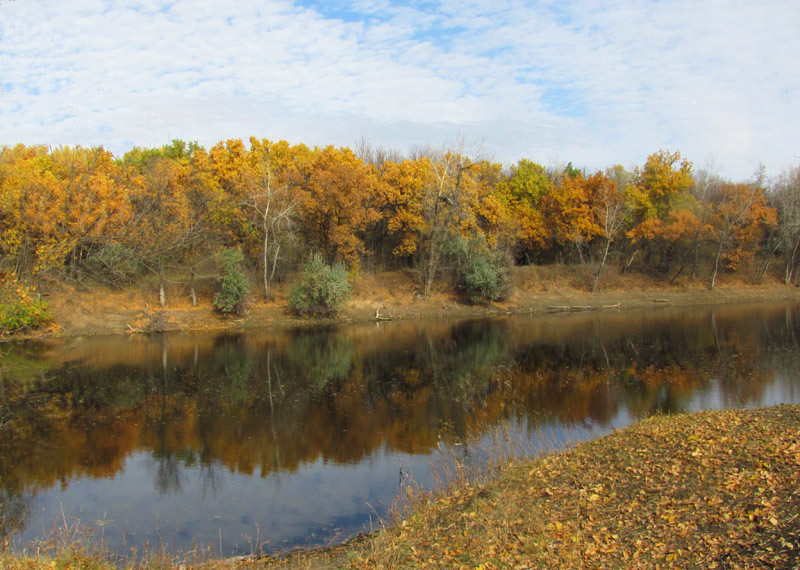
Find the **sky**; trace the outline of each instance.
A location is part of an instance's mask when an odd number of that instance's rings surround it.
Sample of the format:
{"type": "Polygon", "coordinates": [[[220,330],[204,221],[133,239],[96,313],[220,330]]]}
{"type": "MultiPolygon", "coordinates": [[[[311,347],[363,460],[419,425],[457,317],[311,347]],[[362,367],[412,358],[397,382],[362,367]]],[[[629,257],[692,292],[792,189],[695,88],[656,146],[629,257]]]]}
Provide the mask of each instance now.
{"type": "Polygon", "coordinates": [[[796,0],[587,0],[561,1],[473,0],[359,0],[345,1],[285,0],[69,0],[0,0],[0,144],[102,145],[119,157],[133,147],[156,147],[178,138],[210,147],[222,140],[255,137],[318,146],[356,146],[360,140],[404,152],[415,146],[453,146],[464,140],[471,155],[511,165],[524,157],[547,166],[571,163],[592,172],[618,163],[630,169],[660,149],[679,151],[695,165],[736,181],[749,180],[760,163],[771,176],[800,163],[800,3],[796,0]]]}

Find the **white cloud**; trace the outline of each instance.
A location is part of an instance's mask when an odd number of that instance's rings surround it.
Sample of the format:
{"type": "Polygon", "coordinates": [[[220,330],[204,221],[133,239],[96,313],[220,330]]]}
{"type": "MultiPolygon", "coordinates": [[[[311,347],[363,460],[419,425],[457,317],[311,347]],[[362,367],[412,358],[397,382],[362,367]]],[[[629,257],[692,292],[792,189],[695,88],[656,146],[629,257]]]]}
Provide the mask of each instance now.
{"type": "Polygon", "coordinates": [[[800,67],[794,61],[800,50],[800,6],[788,0],[769,3],[698,1],[537,2],[484,0],[399,3],[377,0],[325,5],[323,11],[282,0],[227,3],[188,0],[88,1],[65,3],[28,0],[0,3],[0,122],[4,125],[1,143],[103,144],[119,155],[134,145],[161,145],[174,136],[210,145],[223,138],[257,136],[317,144],[350,145],[364,134],[375,143],[405,148],[414,143],[439,143],[459,131],[484,141],[484,147],[504,163],[527,157],[544,162],[552,155],[597,169],[617,162],[630,166],[660,148],[678,149],[697,162],[713,152],[729,177],[746,178],[761,160],[774,172],[800,159],[796,134],[800,129],[800,67]]]}

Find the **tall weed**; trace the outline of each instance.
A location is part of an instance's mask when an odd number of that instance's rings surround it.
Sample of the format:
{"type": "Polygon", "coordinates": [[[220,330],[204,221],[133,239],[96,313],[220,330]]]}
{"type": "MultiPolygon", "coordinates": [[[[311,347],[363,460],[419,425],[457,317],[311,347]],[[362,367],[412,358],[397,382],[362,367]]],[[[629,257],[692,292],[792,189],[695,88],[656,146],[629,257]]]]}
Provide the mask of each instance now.
{"type": "Polygon", "coordinates": [[[0,279],[0,335],[4,335],[30,331],[38,328],[51,321],[52,317],[48,311],[46,302],[39,295],[34,293],[34,289],[18,280],[15,274],[5,274],[0,279]]]}

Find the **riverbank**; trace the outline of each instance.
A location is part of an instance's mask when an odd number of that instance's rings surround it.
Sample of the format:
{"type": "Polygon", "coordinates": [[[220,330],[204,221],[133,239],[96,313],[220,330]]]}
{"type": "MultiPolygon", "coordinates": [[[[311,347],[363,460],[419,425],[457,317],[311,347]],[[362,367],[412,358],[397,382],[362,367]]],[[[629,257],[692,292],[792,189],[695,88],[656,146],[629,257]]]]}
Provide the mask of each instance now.
{"type": "Polygon", "coordinates": [[[671,286],[662,280],[633,273],[621,275],[616,268],[609,267],[598,291],[590,294],[592,266],[521,266],[513,269],[511,295],[503,301],[486,305],[472,305],[450,287],[443,285],[428,298],[419,296],[417,279],[412,273],[400,271],[358,274],[353,278],[353,297],[336,319],[322,320],[297,317],[288,310],[286,300],[291,286],[285,284],[274,289],[272,301],[265,302],[252,293],[245,315],[226,317],[214,312],[211,306],[214,290],[211,283],[199,289],[198,304],[194,307],[184,285],[168,287],[166,307],[161,307],[155,290],[144,286],[123,290],[55,284],[46,287],[47,300],[55,321],[44,334],[66,336],[155,332],[159,331],[237,329],[271,326],[278,327],[307,326],[311,324],[364,322],[377,318],[384,320],[431,318],[473,318],[503,314],[528,314],[577,310],[618,310],[670,306],[682,306],[764,301],[800,300],[800,287],[786,287],[776,276],[768,276],[761,285],[750,285],[738,275],[721,276],[714,290],[709,291],[701,280],[681,279],[671,286]]]}
{"type": "MultiPolygon", "coordinates": [[[[409,520],[368,540],[351,551],[334,555],[352,568],[657,568],[661,567],[734,568],[797,568],[800,552],[800,405],[741,411],[711,412],[649,419],[566,452],[530,462],[518,462],[497,480],[479,487],[464,486],[430,504],[420,503],[409,520]]],[[[329,560],[307,566],[300,556],[297,561],[281,562],[266,567],[329,568],[329,560]]]]}
{"type": "MultiPolygon", "coordinates": [[[[296,553],[278,560],[251,558],[205,562],[195,565],[158,558],[139,566],[123,565],[119,568],[158,568],[166,570],[190,567],[217,570],[240,567],[265,569],[400,568],[663,568],[668,567],[727,568],[798,568],[800,548],[800,405],[784,405],[768,408],[653,417],[599,439],[539,459],[511,461],[494,479],[475,485],[460,480],[436,496],[416,495],[404,519],[391,526],[332,549],[296,553]]],[[[7,570],[52,568],[105,570],[115,567],[88,550],[68,545],[55,555],[26,558],[0,553],[0,562],[7,570]]]]}

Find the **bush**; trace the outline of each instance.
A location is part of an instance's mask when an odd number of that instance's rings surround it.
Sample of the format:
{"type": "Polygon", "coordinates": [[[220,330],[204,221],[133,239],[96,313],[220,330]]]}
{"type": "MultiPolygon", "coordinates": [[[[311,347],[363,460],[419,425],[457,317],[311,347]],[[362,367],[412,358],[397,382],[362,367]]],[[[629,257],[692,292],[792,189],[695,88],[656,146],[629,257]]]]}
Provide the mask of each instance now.
{"type": "Polygon", "coordinates": [[[300,283],[291,291],[289,303],[291,308],[298,314],[329,315],[339,312],[349,298],[351,288],[344,265],[338,264],[331,266],[325,263],[319,253],[313,253],[305,265],[300,283]]]}
{"type": "Polygon", "coordinates": [[[92,255],[87,259],[86,266],[95,276],[106,280],[112,285],[117,286],[131,282],[134,278],[142,273],[143,267],[132,251],[124,245],[117,243],[111,243],[92,255]]]}
{"type": "Polygon", "coordinates": [[[33,295],[33,288],[27,286],[22,283],[13,275],[5,275],[0,278],[0,334],[5,335],[37,329],[51,320],[45,301],[38,295],[33,295]]]}
{"type": "Polygon", "coordinates": [[[473,303],[488,302],[495,301],[508,295],[509,279],[508,265],[504,256],[484,250],[480,250],[471,253],[461,268],[461,277],[462,285],[473,303]]]}
{"type": "Polygon", "coordinates": [[[220,256],[223,265],[222,272],[221,290],[216,295],[213,302],[213,307],[224,314],[240,313],[243,308],[245,299],[249,290],[249,284],[243,269],[244,257],[240,250],[229,249],[222,252],[220,256]]]}

